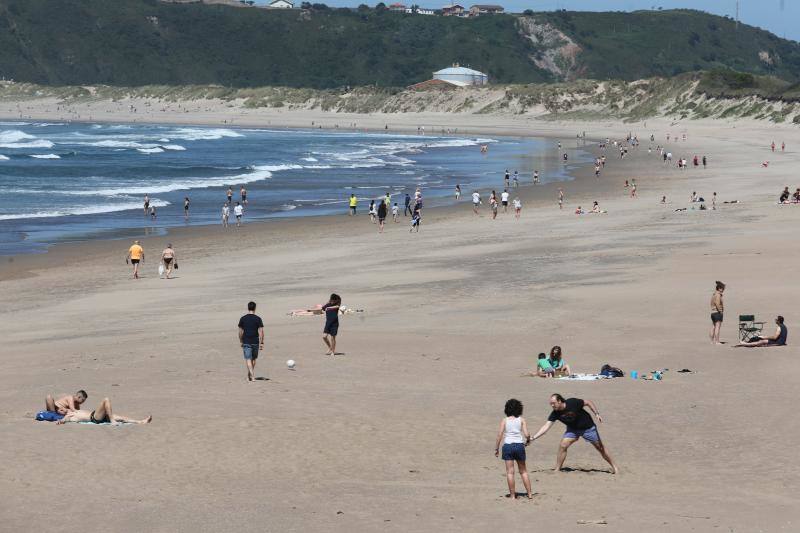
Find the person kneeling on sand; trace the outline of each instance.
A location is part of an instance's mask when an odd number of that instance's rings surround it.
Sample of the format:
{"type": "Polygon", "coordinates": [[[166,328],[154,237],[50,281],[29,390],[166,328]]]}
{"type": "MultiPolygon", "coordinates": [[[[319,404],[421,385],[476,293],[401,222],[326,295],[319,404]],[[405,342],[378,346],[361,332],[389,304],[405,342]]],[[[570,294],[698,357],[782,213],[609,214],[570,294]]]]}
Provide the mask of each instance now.
{"type": "Polygon", "coordinates": [[[777,327],[775,333],[771,336],[754,338],[747,342],[743,342],[733,347],[752,347],[775,346],[784,346],[787,344],[788,330],[784,323],[784,317],[780,315],[776,317],[775,322],[777,327]]]}
{"type": "Polygon", "coordinates": [[[61,415],[65,415],[70,411],[74,411],[79,410],[81,406],[86,400],[88,396],[84,390],[79,390],[73,395],[65,395],[55,401],[52,395],[47,395],[46,400],[46,411],[55,412],[61,415]]]}
{"type": "Polygon", "coordinates": [[[151,422],[152,416],[139,420],[120,415],[113,414],[111,404],[109,398],[104,398],[96,410],[90,412],[86,410],[78,410],[68,411],[65,416],[56,423],[60,425],[69,422],[90,422],[96,424],[109,423],[112,425],[117,425],[121,423],[146,424],[151,422]]]}
{"type": "Polygon", "coordinates": [[[556,471],[561,471],[566,457],[568,448],[581,437],[592,444],[606,461],[611,465],[613,474],[619,473],[617,467],[606,450],[591,416],[585,409],[586,406],[591,410],[600,422],[603,420],[593,402],[577,398],[564,399],[560,394],[553,394],[549,400],[552,411],[547,421],[532,438],[534,441],[549,431],[555,421],[560,421],[566,425],[566,431],[562,437],[557,456],[556,471]]]}
{"type": "Polygon", "coordinates": [[[528,372],[522,375],[527,376],[533,376],[546,378],[549,377],[554,377],[556,371],[551,364],[547,357],[546,353],[539,353],[538,355],[537,366],[535,371],[528,372]]]}

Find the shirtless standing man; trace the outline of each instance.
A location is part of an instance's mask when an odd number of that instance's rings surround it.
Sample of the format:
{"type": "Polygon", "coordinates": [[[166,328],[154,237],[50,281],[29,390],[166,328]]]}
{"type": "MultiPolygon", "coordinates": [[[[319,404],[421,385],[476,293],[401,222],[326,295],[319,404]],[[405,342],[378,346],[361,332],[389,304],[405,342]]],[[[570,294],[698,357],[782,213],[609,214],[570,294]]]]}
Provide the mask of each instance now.
{"type": "Polygon", "coordinates": [[[84,390],[79,390],[73,395],[66,395],[55,401],[52,395],[47,395],[46,400],[46,411],[56,412],[62,415],[66,415],[68,411],[74,411],[79,410],[81,406],[86,400],[88,396],[84,390]]]}
{"type": "Polygon", "coordinates": [[[104,398],[96,410],[92,411],[84,410],[78,410],[68,411],[64,417],[55,423],[61,425],[70,422],[90,422],[96,424],[109,423],[112,425],[118,425],[121,423],[146,424],[152,422],[152,416],[139,420],[124,416],[113,414],[111,404],[109,398],[104,398]]]}
{"type": "Polygon", "coordinates": [[[135,240],[132,246],[130,247],[126,257],[126,263],[130,262],[133,266],[133,278],[138,279],[139,262],[144,262],[145,257],[144,252],[139,240],[135,240]]]}
{"type": "Polygon", "coordinates": [[[725,288],[725,284],[720,281],[716,281],[716,288],[710,302],[711,312],[712,328],[710,333],[710,337],[712,344],[721,344],[720,339],[720,331],[723,320],[724,307],[723,300],[723,295],[725,288]]]}

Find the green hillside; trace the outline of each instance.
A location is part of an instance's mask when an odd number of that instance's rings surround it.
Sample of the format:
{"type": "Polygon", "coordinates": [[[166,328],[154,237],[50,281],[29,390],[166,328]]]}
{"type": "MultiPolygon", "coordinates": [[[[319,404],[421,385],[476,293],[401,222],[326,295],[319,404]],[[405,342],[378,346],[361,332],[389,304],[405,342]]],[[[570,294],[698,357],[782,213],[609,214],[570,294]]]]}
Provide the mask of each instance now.
{"type": "Polygon", "coordinates": [[[0,0],[0,78],[50,85],[106,84],[119,86],[213,84],[235,87],[278,86],[324,88],[352,85],[404,86],[430,78],[431,72],[455,62],[488,72],[493,80],[502,83],[529,83],[579,77],[633,79],[725,66],[752,73],[774,75],[792,81],[800,80],[800,45],[743,24],[736,31],[731,20],[694,11],[615,13],[548,12],[527,17],[504,15],[465,20],[446,17],[400,14],[370,9],[267,10],[216,5],[163,3],[155,0],[0,0]],[[566,43],[555,30],[547,40],[531,38],[531,27],[559,30],[581,48],[570,58],[560,48],[566,43]]]}

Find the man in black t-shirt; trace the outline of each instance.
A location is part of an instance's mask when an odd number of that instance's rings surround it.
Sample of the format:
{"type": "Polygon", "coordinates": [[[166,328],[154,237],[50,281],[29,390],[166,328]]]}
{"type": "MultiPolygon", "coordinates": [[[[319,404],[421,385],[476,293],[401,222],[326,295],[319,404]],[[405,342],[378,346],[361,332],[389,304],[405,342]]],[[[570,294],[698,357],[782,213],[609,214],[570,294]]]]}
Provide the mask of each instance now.
{"type": "Polygon", "coordinates": [[[259,349],[263,349],[264,345],[264,326],[261,318],[255,314],[256,307],[256,303],[252,301],[248,303],[248,313],[240,318],[238,325],[238,336],[240,344],[243,350],[243,354],[248,372],[248,381],[255,381],[255,366],[259,353],[259,349]]]}
{"type": "Polygon", "coordinates": [[[560,394],[553,394],[549,401],[552,411],[547,421],[533,437],[532,441],[544,435],[552,426],[555,421],[560,421],[566,425],[566,431],[563,436],[559,448],[556,466],[556,471],[561,471],[567,454],[567,449],[581,437],[592,444],[606,461],[611,465],[614,474],[618,473],[618,469],[606,450],[591,415],[584,409],[588,407],[601,423],[602,418],[592,401],[575,398],[564,399],[560,394]]]}

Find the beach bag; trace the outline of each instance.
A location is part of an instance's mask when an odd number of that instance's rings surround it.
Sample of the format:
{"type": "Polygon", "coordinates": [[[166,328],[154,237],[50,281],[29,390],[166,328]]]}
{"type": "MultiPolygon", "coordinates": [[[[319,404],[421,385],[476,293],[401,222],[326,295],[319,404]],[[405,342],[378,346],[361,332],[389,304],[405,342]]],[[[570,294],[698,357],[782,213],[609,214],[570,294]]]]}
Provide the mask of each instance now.
{"type": "Polygon", "coordinates": [[[604,364],[601,369],[599,374],[611,378],[624,377],[624,372],[620,369],[616,367],[613,367],[608,364],[604,364]]]}
{"type": "Polygon", "coordinates": [[[165,268],[163,262],[158,264],[158,273],[159,277],[163,277],[163,276],[165,272],[165,268]]]}
{"type": "Polygon", "coordinates": [[[64,417],[58,413],[50,411],[41,411],[36,414],[35,419],[39,421],[55,422],[62,419],[64,417]]]}

